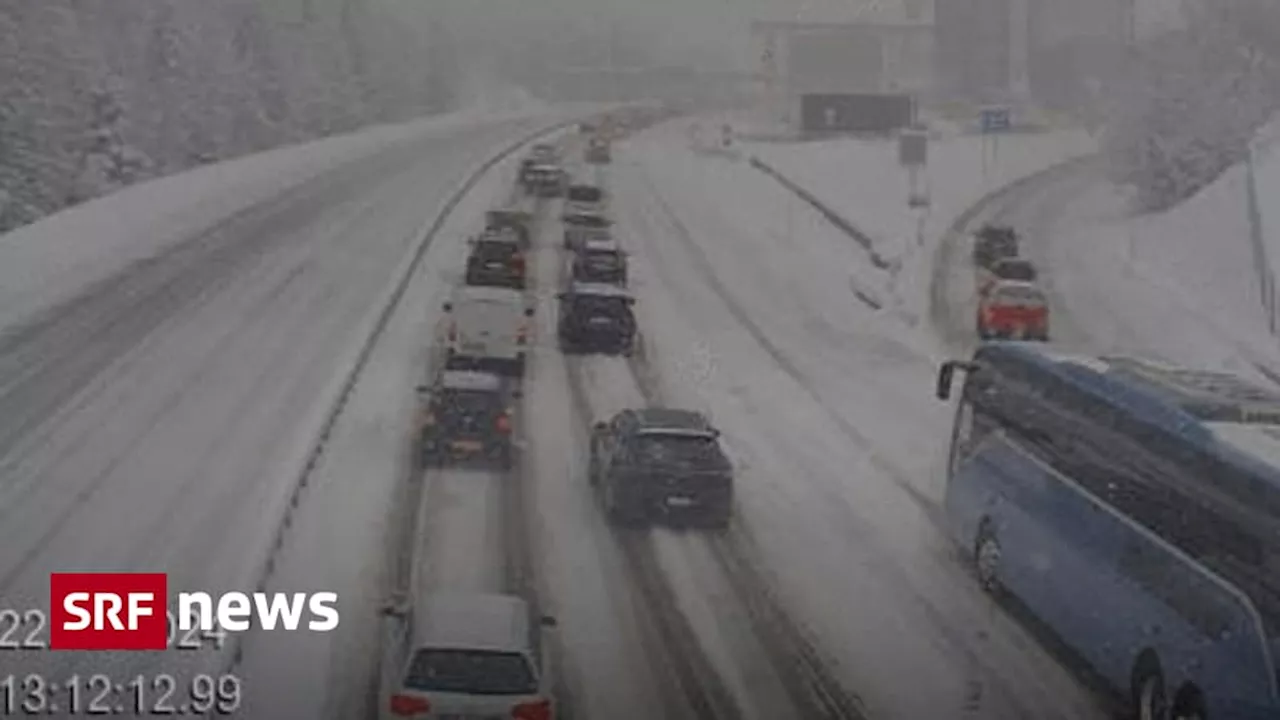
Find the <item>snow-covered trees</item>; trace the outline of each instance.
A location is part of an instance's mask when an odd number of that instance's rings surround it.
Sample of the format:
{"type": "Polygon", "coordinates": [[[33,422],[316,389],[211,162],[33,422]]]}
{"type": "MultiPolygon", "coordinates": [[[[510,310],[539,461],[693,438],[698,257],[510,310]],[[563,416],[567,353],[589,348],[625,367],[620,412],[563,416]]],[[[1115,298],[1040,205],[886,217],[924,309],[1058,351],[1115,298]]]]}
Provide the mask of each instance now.
{"type": "Polygon", "coordinates": [[[1243,158],[1252,134],[1280,107],[1280,4],[1270,0],[1216,0],[1199,6],[1189,5],[1186,27],[1146,41],[1136,49],[1125,76],[1113,86],[1112,112],[1104,143],[1116,180],[1135,186],[1141,210],[1162,210],[1192,195],[1243,158]]]}
{"type": "Polygon", "coordinates": [[[452,79],[430,71],[432,63],[448,64],[447,48],[430,48],[422,38],[380,10],[377,0],[43,0],[0,3],[0,232],[52,211],[141,179],[277,145],[448,107],[452,79]]]}

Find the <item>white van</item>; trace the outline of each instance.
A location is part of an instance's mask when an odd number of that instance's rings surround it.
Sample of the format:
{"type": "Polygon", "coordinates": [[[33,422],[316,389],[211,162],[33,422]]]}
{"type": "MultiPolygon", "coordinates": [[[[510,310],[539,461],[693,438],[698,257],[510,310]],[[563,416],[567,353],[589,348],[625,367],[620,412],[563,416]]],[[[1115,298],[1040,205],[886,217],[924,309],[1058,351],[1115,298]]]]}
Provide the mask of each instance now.
{"type": "Polygon", "coordinates": [[[384,607],[384,615],[400,620],[389,680],[389,693],[380,715],[385,718],[513,718],[517,720],[553,720],[556,716],[546,642],[542,638],[543,629],[554,626],[554,620],[546,616],[534,625],[529,605],[517,596],[496,594],[444,593],[426,595],[411,612],[405,604],[384,607]]]}
{"type": "Polygon", "coordinates": [[[523,377],[526,351],[531,341],[533,306],[522,293],[514,289],[482,286],[464,286],[459,289],[454,298],[443,306],[445,313],[444,326],[445,370],[484,370],[511,377],[523,377]]]}

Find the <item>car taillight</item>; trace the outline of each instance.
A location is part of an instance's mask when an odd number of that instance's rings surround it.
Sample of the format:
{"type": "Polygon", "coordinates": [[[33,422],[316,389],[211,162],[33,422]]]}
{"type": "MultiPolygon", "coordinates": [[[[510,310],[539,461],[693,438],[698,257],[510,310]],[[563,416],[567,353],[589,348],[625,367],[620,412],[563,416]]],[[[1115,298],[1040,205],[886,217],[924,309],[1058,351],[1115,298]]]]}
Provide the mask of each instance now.
{"type": "Polygon", "coordinates": [[[519,345],[523,345],[527,344],[528,332],[527,326],[521,326],[518,330],[516,338],[516,343],[519,345]]]}
{"type": "Polygon", "coordinates": [[[518,269],[524,269],[525,265],[525,259],[523,255],[514,255],[511,260],[513,266],[518,269]]]}
{"type": "Polygon", "coordinates": [[[398,694],[392,696],[390,700],[390,710],[393,715],[403,717],[409,717],[417,715],[426,714],[430,712],[430,703],[424,698],[398,694]]]}
{"type": "Polygon", "coordinates": [[[448,334],[448,339],[451,343],[457,340],[457,328],[456,323],[451,323],[449,327],[448,334]]]}
{"type": "Polygon", "coordinates": [[[495,423],[496,429],[499,433],[506,434],[511,431],[511,421],[509,412],[505,412],[498,416],[495,423]]]}
{"type": "Polygon", "coordinates": [[[513,709],[512,716],[513,720],[551,720],[551,705],[549,700],[544,699],[536,701],[517,704],[513,709]]]}

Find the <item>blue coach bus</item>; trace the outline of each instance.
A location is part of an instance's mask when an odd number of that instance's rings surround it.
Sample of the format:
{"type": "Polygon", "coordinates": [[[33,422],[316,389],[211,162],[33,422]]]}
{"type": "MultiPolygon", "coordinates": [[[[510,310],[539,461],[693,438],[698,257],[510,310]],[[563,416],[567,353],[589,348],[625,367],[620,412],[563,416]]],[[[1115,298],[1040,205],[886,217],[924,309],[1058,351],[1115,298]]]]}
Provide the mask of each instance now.
{"type": "Polygon", "coordinates": [[[947,401],[957,369],[965,374],[951,440],[945,510],[954,539],[972,556],[980,584],[990,592],[1015,598],[1061,641],[1095,678],[1100,678],[1143,719],[1275,720],[1280,717],[1276,657],[1280,652],[1280,395],[1228,374],[1184,369],[1137,358],[1068,356],[1020,343],[988,343],[969,360],[944,362],[938,377],[937,397],[947,401]]]}

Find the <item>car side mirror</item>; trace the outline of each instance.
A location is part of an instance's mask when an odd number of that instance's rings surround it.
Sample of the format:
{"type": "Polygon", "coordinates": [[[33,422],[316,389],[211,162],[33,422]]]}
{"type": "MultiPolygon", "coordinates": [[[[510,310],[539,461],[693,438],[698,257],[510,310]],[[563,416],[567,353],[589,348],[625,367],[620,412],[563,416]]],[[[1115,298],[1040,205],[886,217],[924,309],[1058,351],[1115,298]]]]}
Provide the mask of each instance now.
{"type": "Polygon", "coordinates": [[[548,615],[544,615],[539,618],[539,623],[541,627],[550,629],[558,627],[558,622],[555,617],[548,615]]]}
{"type": "Polygon", "coordinates": [[[523,398],[524,394],[521,389],[513,389],[510,394],[512,398],[519,399],[523,398]]]}
{"type": "Polygon", "coordinates": [[[566,299],[568,294],[564,292],[560,292],[555,295],[557,300],[562,300],[562,301],[566,299]]]}
{"type": "Polygon", "coordinates": [[[442,308],[444,312],[451,312],[453,308],[452,302],[446,302],[442,304],[442,308]]]}
{"type": "Polygon", "coordinates": [[[627,305],[631,306],[635,305],[636,299],[632,297],[627,297],[626,300],[627,305]]]}
{"type": "Polygon", "coordinates": [[[535,314],[535,309],[531,307],[525,309],[524,314],[525,317],[533,317],[535,314]]]}
{"type": "Polygon", "coordinates": [[[418,395],[423,396],[429,395],[431,391],[431,386],[425,385],[418,385],[415,389],[415,391],[418,395]]]}
{"type": "Polygon", "coordinates": [[[597,433],[601,433],[605,432],[608,428],[607,422],[602,421],[598,421],[593,424],[593,432],[597,433]]]}

